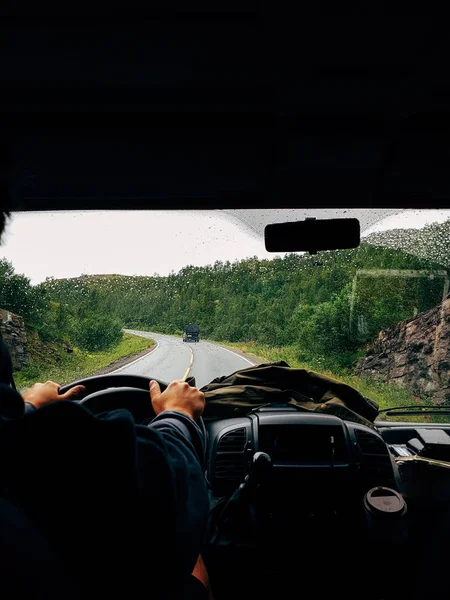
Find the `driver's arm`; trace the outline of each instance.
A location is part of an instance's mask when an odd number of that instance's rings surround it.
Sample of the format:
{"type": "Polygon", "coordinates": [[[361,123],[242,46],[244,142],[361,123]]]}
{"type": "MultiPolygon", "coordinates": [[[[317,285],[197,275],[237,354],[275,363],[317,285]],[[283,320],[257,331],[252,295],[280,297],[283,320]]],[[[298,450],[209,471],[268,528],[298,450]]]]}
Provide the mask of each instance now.
{"type": "Polygon", "coordinates": [[[0,418],[17,418],[53,402],[61,400],[75,399],[79,394],[85,390],[84,386],[79,385],[72,388],[65,393],[60,395],[58,392],[61,386],[55,382],[49,381],[45,383],[36,383],[30,388],[24,391],[21,397],[17,391],[8,384],[0,382],[0,418]]]}
{"type": "Polygon", "coordinates": [[[148,433],[155,432],[163,439],[174,477],[177,499],[177,521],[176,526],[177,548],[171,556],[184,556],[185,576],[193,575],[208,591],[209,585],[206,570],[199,554],[205,533],[209,508],[209,504],[205,476],[204,454],[206,441],[197,421],[203,412],[205,401],[204,393],[184,382],[174,380],[163,393],[157,382],[152,381],[150,385],[151,398],[156,417],[148,427],[148,433]]]}
{"type": "MultiPolygon", "coordinates": [[[[151,383],[151,398],[157,416],[149,427],[136,426],[136,464],[143,509],[144,519],[141,523],[142,536],[159,539],[163,567],[167,558],[167,577],[172,580],[182,573],[186,580],[193,571],[197,577],[195,569],[205,532],[209,508],[203,461],[205,442],[202,431],[196,422],[204,408],[204,394],[182,382],[174,382],[162,393],[156,383],[151,383]]],[[[59,395],[59,385],[53,382],[36,384],[24,392],[23,399],[34,410],[62,399],[69,399],[81,391],[83,387],[77,386],[64,395],[59,395]]],[[[6,388],[13,393],[12,388],[6,388]]]]}
{"type": "Polygon", "coordinates": [[[198,460],[203,470],[205,443],[202,432],[197,423],[204,410],[205,400],[204,394],[197,389],[184,382],[172,381],[163,393],[157,382],[152,380],[150,384],[150,393],[153,407],[156,417],[149,426],[161,432],[191,444],[198,460]]]}

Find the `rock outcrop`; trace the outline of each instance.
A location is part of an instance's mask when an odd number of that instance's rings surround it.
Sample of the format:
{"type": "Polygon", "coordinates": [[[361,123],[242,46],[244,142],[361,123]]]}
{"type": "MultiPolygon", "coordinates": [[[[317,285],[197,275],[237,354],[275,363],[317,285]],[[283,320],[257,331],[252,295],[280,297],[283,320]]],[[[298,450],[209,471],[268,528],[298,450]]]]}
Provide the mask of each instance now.
{"type": "Polygon", "coordinates": [[[9,348],[13,364],[14,370],[20,370],[26,361],[27,355],[27,336],[25,326],[22,318],[6,310],[0,309],[0,330],[4,340],[9,348]]]}
{"type": "Polygon", "coordinates": [[[401,322],[388,329],[381,331],[376,341],[363,358],[358,361],[356,367],[357,374],[387,382],[393,382],[408,389],[420,398],[429,397],[436,403],[450,402],[450,296],[446,297],[442,304],[409,320],[401,322]]]}

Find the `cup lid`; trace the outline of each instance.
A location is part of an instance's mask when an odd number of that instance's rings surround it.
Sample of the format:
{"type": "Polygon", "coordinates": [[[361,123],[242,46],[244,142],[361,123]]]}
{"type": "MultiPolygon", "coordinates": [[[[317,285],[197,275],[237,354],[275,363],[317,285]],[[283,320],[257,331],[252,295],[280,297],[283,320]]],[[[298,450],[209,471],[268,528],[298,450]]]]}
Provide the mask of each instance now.
{"type": "Polygon", "coordinates": [[[383,516],[398,516],[404,513],[406,509],[406,503],[400,494],[393,489],[381,486],[370,489],[365,496],[364,501],[366,508],[370,510],[372,513],[383,516]]]}

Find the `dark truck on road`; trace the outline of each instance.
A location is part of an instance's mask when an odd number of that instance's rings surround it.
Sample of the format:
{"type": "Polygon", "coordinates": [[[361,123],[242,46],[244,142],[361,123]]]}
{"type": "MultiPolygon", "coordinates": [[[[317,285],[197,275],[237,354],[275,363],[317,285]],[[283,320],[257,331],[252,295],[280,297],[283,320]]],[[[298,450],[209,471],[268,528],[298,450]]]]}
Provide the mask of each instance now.
{"type": "Polygon", "coordinates": [[[199,326],[197,325],[190,324],[185,326],[185,329],[183,335],[183,342],[199,342],[199,326]]]}

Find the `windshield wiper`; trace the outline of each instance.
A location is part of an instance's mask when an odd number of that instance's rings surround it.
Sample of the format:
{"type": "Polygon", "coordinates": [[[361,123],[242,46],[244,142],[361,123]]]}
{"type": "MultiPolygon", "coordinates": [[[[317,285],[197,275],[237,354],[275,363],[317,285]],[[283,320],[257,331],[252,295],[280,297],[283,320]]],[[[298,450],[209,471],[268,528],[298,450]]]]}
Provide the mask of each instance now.
{"type": "Polygon", "coordinates": [[[429,406],[420,408],[416,405],[408,406],[393,407],[385,409],[379,411],[379,414],[384,413],[388,416],[413,415],[435,414],[444,415],[450,415],[450,406],[429,406]]]}

